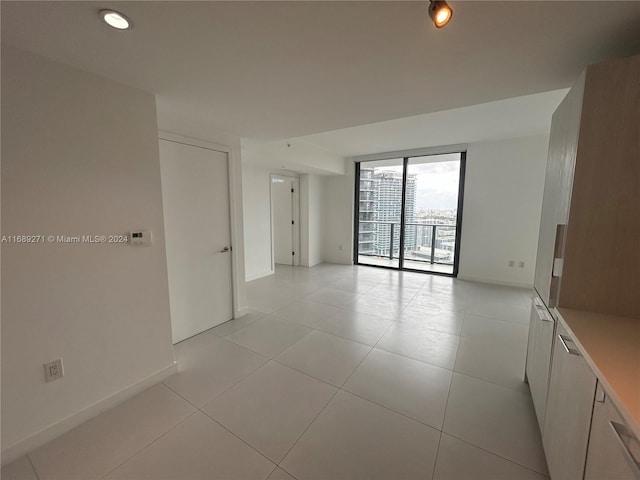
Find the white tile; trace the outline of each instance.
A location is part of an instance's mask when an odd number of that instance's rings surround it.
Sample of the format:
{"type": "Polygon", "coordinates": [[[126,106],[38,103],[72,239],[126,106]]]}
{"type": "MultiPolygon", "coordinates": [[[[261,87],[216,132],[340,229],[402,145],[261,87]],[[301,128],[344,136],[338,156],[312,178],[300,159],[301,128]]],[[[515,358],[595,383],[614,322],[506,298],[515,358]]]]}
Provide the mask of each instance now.
{"type": "Polygon", "coordinates": [[[106,478],[112,480],[175,480],[179,479],[238,480],[264,480],[276,466],[201,412],[197,412],[144,450],[109,474],[106,478]]]}
{"type": "Polygon", "coordinates": [[[380,350],[374,349],[366,358],[346,382],[343,389],[438,429],[441,429],[451,380],[452,371],[405,357],[380,350]]]}
{"type": "Polygon", "coordinates": [[[28,457],[24,456],[2,467],[0,477],[5,480],[39,480],[28,457]]]}
{"type": "Polygon", "coordinates": [[[429,278],[426,274],[409,272],[393,272],[396,273],[385,277],[381,280],[382,284],[393,286],[407,291],[412,290],[418,291],[429,279],[429,278]]]}
{"type": "Polygon", "coordinates": [[[409,287],[397,285],[390,285],[382,283],[369,290],[366,294],[368,296],[376,296],[380,298],[399,300],[403,301],[404,303],[408,303],[415,297],[418,292],[418,288],[409,287]]]}
{"type": "Polygon", "coordinates": [[[378,280],[371,278],[362,278],[354,277],[356,278],[349,277],[351,278],[344,278],[336,281],[331,284],[331,288],[341,290],[341,291],[352,292],[359,294],[365,293],[370,290],[378,284],[378,280]]]}
{"type": "Polygon", "coordinates": [[[378,348],[402,355],[449,369],[453,369],[459,340],[458,336],[425,328],[403,324],[399,322],[392,326],[377,344],[378,348]]]}
{"type": "Polygon", "coordinates": [[[337,389],[290,368],[274,362],[270,362],[204,407],[205,412],[257,450],[276,463],[280,461],[335,393],[337,389]]]}
{"type": "Polygon", "coordinates": [[[40,480],[53,479],[68,480],[72,479],[85,480],[99,478],[141,450],[194,412],[195,408],[162,385],[157,385],[86,422],[33,452],[30,456],[40,480]]]}
{"type": "Polygon", "coordinates": [[[319,330],[358,342],[373,346],[382,336],[393,322],[387,319],[354,311],[344,310],[332,317],[318,328],[319,330]]]}
{"type": "Polygon", "coordinates": [[[311,328],[281,319],[271,315],[253,323],[250,325],[224,338],[267,357],[273,358],[312,331],[311,328]]]}
{"type": "Polygon", "coordinates": [[[196,406],[201,406],[230,387],[265,363],[268,359],[236,344],[207,333],[204,333],[175,345],[175,353],[178,364],[178,373],[170,377],[163,382],[173,390],[196,406]]]}
{"type": "Polygon", "coordinates": [[[427,307],[415,306],[411,304],[401,312],[397,319],[401,323],[413,325],[456,335],[460,335],[463,326],[464,316],[463,312],[436,310],[427,307]]]}
{"type": "Polygon", "coordinates": [[[314,279],[308,280],[298,280],[288,284],[287,283],[286,288],[279,289],[282,293],[286,292],[286,294],[291,300],[298,299],[303,299],[307,296],[319,290],[324,287],[324,282],[314,279]]]}
{"type": "Polygon", "coordinates": [[[342,307],[354,301],[358,294],[352,291],[347,291],[334,288],[325,287],[306,297],[306,300],[331,305],[338,307],[342,307]]]}
{"type": "Polygon", "coordinates": [[[528,332],[528,326],[524,324],[492,319],[487,317],[469,314],[466,314],[464,318],[464,324],[461,331],[461,335],[475,341],[500,347],[506,347],[514,349],[526,350],[527,346],[528,332]]]}
{"type": "Polygon", "coordinates": [[[453,312],[464,312],[467,302],[467,298],[466,294],[458,295],[447,292],[438,291],[434,293],[434,292],[427,290],[420,290],[412,299],[409,305],[420,307],[427,309],[427,308],[438,311],[453,312]]]}
{"type": "MultiPolygon", "coordinates": [[[[271,288],[251,287],[247,287],[246,292],[248,306],[255,310],[268,314],[293,302],[294,298],[287,294],[279,293],[281,291],[271,288]]],[[[287,290],[283,288],[280,290],[287,290]]]]}
{"type": "Polygon", "coordinates": [[[277,357],[278,362],[285,364],[319,379],[336,386],[341,386],[370,350],[368,346],[318,331],[314,331],[277,357]]]}
{"type": "Polygon", "coordinates": [[[395,320],[400,313],[406,306],[408,301],[400,299],[390,299],[369,293],[358,296],[352,303],[345,306],[345,309],[356,311],[370,315],[374,315],[393,320],[395,320]]]}
{"type": "Polygon", "coordinates": [[[483,342],[477,342],[472,339],[463,337],[460,342],[454,370],[459,372],[513,389],[529,394],[528,386],[524,382],[524,376],[526,357],[526,349],[515,349],[483,342]]]}
{"type": "Polygon", "coordinates": [[[296,301],[278,310],[273,314],[280,318],[303,325],[313,328],[315,328],[340,311],[340,309],[334,306],[310,301],[296,301]]]}
{"type": "Polygon", "coordinates": [[[547,477],[528,469],[467,443],[443,433],[440,442],[434,476],[434,480],[549,480],[547,477]]]}
{"type": "Polygon", "coordinates": [[[460,374],[454,372],[443,429],[444,432],[477,446],[483,449],[543,474],[548,474],[536,418],[530,395],[460,374]]]}
{"type": "Polygon", "coordinates": [[[284,469],[301,479],[347,479],[352,480],[431,479],[439,438],[439,432],[420,423],[345,392],[341,390],[309,428],[281,464],[284,469]]]}
{"type": "Polygon", "coordinates": [[[274,471],[268,478],[267,480],[297,480],[279,467],[274,470],[274,471]]]}
{"type": "Polygon", "coordinates": [[[498,285],[475,283],[471,283],[469,291],[469,301],[471,304],[484,301],[499,302],[503,304],[507,304],[519,306],[529,306],[531,301],[532,290],[524,288],[502,286],[498,285]]]}
{"type": "Polygon", "coordinates": [[[264,317],[267,314],[254,310],[250,310],[250,312],[243,316],[226,322],[207,331],[208,333],[212,333],[220,337],[224,337],[239,330],[264,317]]]}
{"type": "Polygon", "coordinates": [[[479,300],[475,302],[469,301],[465,310],[467,314],[478,315],[500,320],[524,324],[528,324],[530,311],[529,307],[525,305],[516,305],[497,300],[479,300]]]}

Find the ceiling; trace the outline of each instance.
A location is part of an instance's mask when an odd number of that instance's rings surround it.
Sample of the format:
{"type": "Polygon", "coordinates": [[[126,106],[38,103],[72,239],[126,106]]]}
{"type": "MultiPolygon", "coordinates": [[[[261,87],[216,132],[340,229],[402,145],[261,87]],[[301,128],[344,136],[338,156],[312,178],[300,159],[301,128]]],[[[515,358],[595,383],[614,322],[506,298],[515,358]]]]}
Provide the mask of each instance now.
{"type": "Polygon", "coordinates": [[[586,65],[608,57],[640,52],[640,2],[601,1],[533,2],[450,1],[455,13],[451,25],[437,31],[427,17],[427,1],[321,2],[187,2],[117,2],[106,0],[86,2],[2,2],[2,41],[7,43],[157,94],[160,126],[171,123],[172,118],[195,119],[202,129],[216,129],[259,141],[284,139],[428,113],[568,87],[586,65]],[[135,28],[121,33],[103,25],[96,12],[104,7],[119,9],[133,20],[135,28]]]}
{"type": "Polygon", "coordinates": [[[437,112],[342,129],[300,137],[299,139],[331,153],[345,157],[352,157],[372,154],[450,145],[466,144],[542,134],[546,134],[550,131],[552,114],[567,93],[567,88],[437,112]]]}

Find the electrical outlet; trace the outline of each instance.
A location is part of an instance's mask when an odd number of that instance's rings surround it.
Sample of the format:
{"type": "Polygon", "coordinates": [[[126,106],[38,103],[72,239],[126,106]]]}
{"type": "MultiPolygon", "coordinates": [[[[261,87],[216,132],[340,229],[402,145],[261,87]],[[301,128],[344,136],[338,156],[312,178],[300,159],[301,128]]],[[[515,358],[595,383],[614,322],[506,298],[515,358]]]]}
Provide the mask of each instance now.
{"type": "Polygon", "coordinates": [[[515,264],[514,260],[509,260],[508,262],[508,266],[510,267],[514,267],[515,264]]]}
{"type": "Polygon", "coordinates": [[[45,381],[48,382],[56,380],[63,377],[64,375],[62,360],[63,359],[59,358],[51,362],[44,364],[45,376],[45,381]]]}
{"type": "Polygon", "coordinates": [[[525,262],[524,261],[520,261],[519,264],[519,268],[524,268],[525,264],[525,262]]]}

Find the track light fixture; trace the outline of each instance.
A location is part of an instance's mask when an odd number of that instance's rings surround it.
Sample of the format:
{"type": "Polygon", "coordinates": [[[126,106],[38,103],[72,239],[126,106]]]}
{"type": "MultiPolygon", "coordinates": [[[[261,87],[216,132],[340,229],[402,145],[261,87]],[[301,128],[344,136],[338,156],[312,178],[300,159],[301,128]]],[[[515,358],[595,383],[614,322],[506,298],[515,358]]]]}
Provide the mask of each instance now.
{"type": "Polygon", "coordinates": [[[429,15],[432,20],[437,28],[442,28],[448,24],[452,17],[453,11],[446,1],[442,0],[430,0],[429,11],[429,15]]]}

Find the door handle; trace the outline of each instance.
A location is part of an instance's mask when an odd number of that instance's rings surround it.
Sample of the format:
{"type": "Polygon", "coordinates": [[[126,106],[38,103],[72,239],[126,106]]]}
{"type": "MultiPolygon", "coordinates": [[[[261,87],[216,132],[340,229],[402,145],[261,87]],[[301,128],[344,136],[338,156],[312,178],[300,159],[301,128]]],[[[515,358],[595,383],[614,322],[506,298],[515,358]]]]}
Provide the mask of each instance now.
{"type": "Polygon", "coordinates": [[[230,247],[226,246],[221,250],[220,249],[219,253],[225,253],[230,251],[231,249],[230,247]]]}
{"type": "Polygon", "coordinates": [[[581,356],[580,352],[579,351],[568,346],[567,343],[574,343],[572,339],[561,334],[559,334],[558,337],[560,341],[566,352],[572,355],[581,356]]]}
{"type": "Polygon", "coordinates": [[[631,447],[633,443],[638,443],[634,436],[629,432],[625,426],[611,420],[609,423],[613,430],[617,439],[623,450],[624,455],[631,468],[632,468],[636,478],[640,478],[640,461],[635,457],[631,447]]]}

